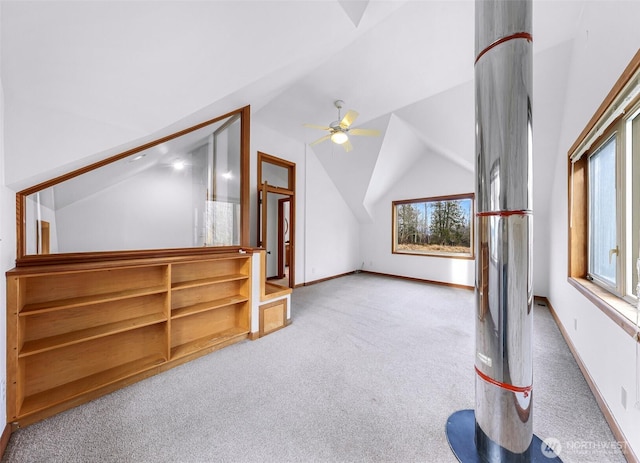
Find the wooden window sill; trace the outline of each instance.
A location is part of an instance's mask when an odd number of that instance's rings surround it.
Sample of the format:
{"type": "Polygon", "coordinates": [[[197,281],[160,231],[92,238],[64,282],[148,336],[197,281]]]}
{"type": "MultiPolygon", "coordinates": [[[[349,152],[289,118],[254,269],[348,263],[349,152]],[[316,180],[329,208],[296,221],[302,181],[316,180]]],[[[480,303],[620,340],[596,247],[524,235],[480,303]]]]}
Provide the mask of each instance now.
{"type": "Polygon", "coordinates": [[[627,333],[631,336],[638,342],[640,342],[640,329],[636,324],[638,309],[633,305],[607,291],[596,284],[584,278],[569,277],[568,281],[574,287],[627,333]]]}

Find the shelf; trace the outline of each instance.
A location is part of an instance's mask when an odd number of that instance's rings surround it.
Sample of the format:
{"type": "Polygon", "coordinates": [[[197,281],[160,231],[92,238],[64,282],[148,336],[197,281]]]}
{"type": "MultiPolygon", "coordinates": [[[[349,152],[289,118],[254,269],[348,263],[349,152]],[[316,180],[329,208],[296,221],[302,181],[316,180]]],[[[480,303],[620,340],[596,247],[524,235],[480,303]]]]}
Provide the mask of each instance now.
{"type": "Polygon", "coordinates": [[[27,425],[133,382],[248,338],[251,321],[251,255],[225,255],[216,259],[190,256],[177,256],[165,259],[142,259],[137,266],[132,258],[122,265],[100,263],[67,264],[7,273],[7,339],[9,356],[7,364],[7,414],[12,422],[27,425]]]}
{"type": "Polygon", "coordinates": [[[246,336],[249,332],[249,330],[237,327],[234,327],[214,334],[197,339],[175,347],[171,349],[171,360],[191,354],[195,352],[221,344],[227,341],[231,341],[235,338],[246,336]]]}
{"type": "Polygon", "coordinates": [[[248,301],[248,298],[240,295],[236,295],[227,297],[196,304],[172,310],[171,318],[174,319],[183,317],[198,313],[216,309],[248,301]]]}
{"type": "Polygon", "coordinates": [[[148,356],[102,372],[26,397],[20,409],[20,415],[25,415],[45,409],[82,395],[128,377],[139,373],[142,371],[164,363],[167,360],[161,354],[148,356]]]}
{"type": "Polygon", "coordinates": [[[19,358],[28,356],[82,342],[105,336],[114,334],[166,321],[165,315],[161,313],[157,313],[107,324],[63,334],[35,340],[25,342],[19,354],[19,358]]]}
{"type": "Polygon", "coordinates": [[[168,288],[164,285],[157,286],[138,289],[132,289],[107,293],[94,295],[49,301],[27,304],[23,307],[19,314],[20,316],[24,316],[69,308],[95,304],[112,301],[166,292],[168,288]]]}
{"type": "Polygon", "coordinates": [[[178,282],[172,284],[172,290],[179,290],[196,287],[203,286],[220,283],[232,281],[243,280],[247,280],[249,277],[245,274],[228,274],[230,275],[225,275],[201,279],[178,282]]]}
{"type": "Polygon", "coordinates": [[[264,301],[287,295],[293,293],[291,288],[267,282],[265,285],[264,295],[261,297],[261,301],[264,301]]]}

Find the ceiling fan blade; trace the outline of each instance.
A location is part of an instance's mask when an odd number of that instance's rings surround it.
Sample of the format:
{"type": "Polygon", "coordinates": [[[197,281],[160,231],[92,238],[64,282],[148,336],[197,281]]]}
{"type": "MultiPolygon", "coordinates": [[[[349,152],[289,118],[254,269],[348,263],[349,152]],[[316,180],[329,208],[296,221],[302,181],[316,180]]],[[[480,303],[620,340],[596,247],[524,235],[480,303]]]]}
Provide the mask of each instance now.
{"type": "Polygon", "coordinates": [[[348,140],[342,144],[342,145],[347,153],[348,152],[351,151],[353,147],[352,146],[351,142],[348,140]]]}
{"type": "Polygon", "coordinates": [[[371,129],[355,128],[349,130],[349,134],[351,135],[364,136],[378,136],[380,135],[380,131],[376,129],[371,129]]]}
{"type": "Polygon", "coordinates": [[[322,142],[326,140],[330,139],[331,135],[332,134],[328,134],[318,139],[311,143],[310,142],[310,146],[313,146],[322,142]]]}
{"type": "Polygon", "coordinates": [[[303,124],[304,127],[315,129],[324,130],[331,130],[331,128],[329,127],[313,124],[303,124]]]}
{"type": "Polygon", "coordinates": [[[355,120],[358,117],[359,113],[353,110],[349,110],[340,122],[340,126],[343,128],[347,128],[351,126],[351,125],[355,120]]]}

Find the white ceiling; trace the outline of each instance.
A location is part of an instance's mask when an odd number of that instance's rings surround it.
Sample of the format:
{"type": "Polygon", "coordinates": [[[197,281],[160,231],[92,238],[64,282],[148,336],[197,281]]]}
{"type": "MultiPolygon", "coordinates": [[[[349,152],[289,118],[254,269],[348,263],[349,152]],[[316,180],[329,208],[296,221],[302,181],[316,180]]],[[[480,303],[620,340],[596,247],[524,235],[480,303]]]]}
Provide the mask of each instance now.
{"type": "MultiPolygon", "coordinates": [[[[450,159],[452,167],[472,171],[474,163],[474,5],[472,1],[349,1],[345,0],[287,1],[201,1],[37,2],[1,1],[2,81],[5,97],[6,181],[18,185],[32,178],[35,164],[44,177],[61,166],[85,163],[88,156],[103,154],[189,118],[194,120],[212,108],[233,109],[251,103],[252,120],[301,143],[310,143],[324,133],[301,126],[305,123],[327,125],[338,116],[332,101],[340,99],[361,114],[353,127],[379,128],[384,134],[379,138],[352,137],[354,150],[347,154],[328,141],[312,148],[359,220],[368,221],[368,208],[417,161],[431,155],[450,159]]],[[[546,166],[554,166],[562,114],[558,108],[564,97],[573,39],[585,1],[534,0],[534,202],[537,208],[546,209],[552,176],[546,166]]]]}

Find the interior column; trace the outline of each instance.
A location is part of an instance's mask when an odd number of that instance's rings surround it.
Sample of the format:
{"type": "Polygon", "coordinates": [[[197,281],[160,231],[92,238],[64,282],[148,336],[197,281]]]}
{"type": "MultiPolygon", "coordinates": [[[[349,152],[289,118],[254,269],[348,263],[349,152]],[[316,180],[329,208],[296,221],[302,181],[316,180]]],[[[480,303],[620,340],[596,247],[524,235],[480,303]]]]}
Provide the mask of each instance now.
{"type": "Polygon", "coordinates": [[[475,410],[463,410],[452,414],[447,423],[447,436],[452,449],[461,462],[499,462],[560,461],[552,450],[533,435],[532,411],[533,399],[532,337],[533,333],[532,254],[532,40],[531,0],[476,0],[475,7],[476,209],[475,226],[476,262],[475,307],[476,346],[474,359],[475,381],[475,410]]]}

